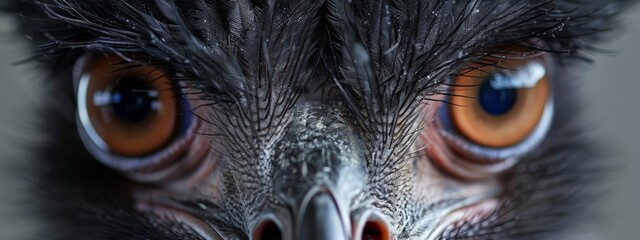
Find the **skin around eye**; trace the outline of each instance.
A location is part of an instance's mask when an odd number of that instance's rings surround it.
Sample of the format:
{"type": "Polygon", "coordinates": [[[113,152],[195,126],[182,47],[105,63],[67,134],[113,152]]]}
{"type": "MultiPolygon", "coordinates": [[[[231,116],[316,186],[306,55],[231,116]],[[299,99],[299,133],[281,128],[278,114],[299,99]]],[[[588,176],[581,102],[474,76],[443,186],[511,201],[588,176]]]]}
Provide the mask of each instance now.
{"type": "Polygon", "coordinates": [[[544,68],[543,62],[540,58],[507,60],[498,67],[494,66],[478,68],[463,74],[455,79],[452,85],[449,111],[452,122],[459,134],[478,145],[491,148],[502,148],[512,146],[525,140],[537,126],[544,112],[549,96],[549,78],[544,68]]]}
{"type": "Polygon", "coordinates": [[[171,79],[166,73],[154,67],[137,65],[133,63],[127,63],[122,59],[114,55],[97,58],[94,64],[88,67],[83,77],[88,79],[85,92],[85,108],[79,111],[85,111],[95,132],[104,143],[110,152],[124,156],[142,156],[154,153],[169,143],[175,134],[178,124],[177,115],[179,108],[177,99],[171,79]]]}

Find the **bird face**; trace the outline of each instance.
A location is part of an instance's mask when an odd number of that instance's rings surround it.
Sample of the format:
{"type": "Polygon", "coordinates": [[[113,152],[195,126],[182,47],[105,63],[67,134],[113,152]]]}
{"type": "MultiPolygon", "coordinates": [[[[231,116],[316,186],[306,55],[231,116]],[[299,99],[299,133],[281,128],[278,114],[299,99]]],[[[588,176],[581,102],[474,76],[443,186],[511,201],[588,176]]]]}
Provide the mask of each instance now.
{"type": "Polygon", "coordinates": [[[23,13],[27,33],[38,43],[58,100],[47,108],[46,130],[56,141],[42,143],[39,159],[46,159],[38,173],[49,193],[41,208],[53,229],[72,229],[75,235],[52,229],[58,238],[111,239],[535,239],[556,233],[581,213],[596,171],[592,151],[582,136],[573,95],[575,78],[569,71],[611,26],[621,3],[557,1],[532,2],[528,1],[284,1],[132,0],[102,1],[48,0],[15,5],[23,13]]]}

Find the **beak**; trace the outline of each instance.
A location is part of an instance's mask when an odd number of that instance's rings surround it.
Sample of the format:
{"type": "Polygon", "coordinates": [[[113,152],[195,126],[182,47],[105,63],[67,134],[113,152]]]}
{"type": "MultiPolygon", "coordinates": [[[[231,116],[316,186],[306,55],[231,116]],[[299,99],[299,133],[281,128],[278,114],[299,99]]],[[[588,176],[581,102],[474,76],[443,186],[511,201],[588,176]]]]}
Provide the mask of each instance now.
{"type": "Polygon", "coordinates": [[[300,216],[298,216],[297,224],[298,228],[296,239],[321,240],[335,240],[350,239],[350,232],[346,229],[339,209],[335,201],[329,194],[320,192],[310,194],[301,207],[300,216]]]}
{"type": "Polygon", "coordinates": [[[273,190],[278,199],[279,204],[265,210],[264,214],[271,217],[260,218],[273,222],[257,221],[252,235],[254,239],[272,239],[273,234],[265,232],[261,226],[278,226],[282,239],[326,240],[369,239],[369,232],[385,238],[376,237],[372,239],[389,239],[388,223],[376,220],[379,224],[368,224],[372,210],[358,199],[366,189],[366,179],[364,144],[360,133],[351,126],[343,113],[338,110],[314,108],[304,108],[297,113],[288,126],[287,131],[275,148],[273,190]],[[374,226],[374,231],[366,230],[374,226]],[[388,234],[379,235],[380,231],[388,234]]]}

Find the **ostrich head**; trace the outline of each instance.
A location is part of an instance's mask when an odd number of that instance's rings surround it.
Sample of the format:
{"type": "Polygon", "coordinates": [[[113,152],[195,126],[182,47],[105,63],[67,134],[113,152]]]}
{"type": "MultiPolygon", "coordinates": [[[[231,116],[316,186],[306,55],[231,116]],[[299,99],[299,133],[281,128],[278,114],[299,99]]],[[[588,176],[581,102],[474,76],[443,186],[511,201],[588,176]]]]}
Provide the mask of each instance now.
{"type": "Polygon", "coordinates": [[[42,129],[51,139],[41,143],[37,155],[39,185],[45,189],[39,209],[44,213],[52,239],[536,239],[557,233],[582,212],[597,169],[576,115],[574,85],[577,81],[571,70],[614,24],[623,2],[597,1],[400,0],[396,1],[332,0],[236,0],[41,0],[15,2],[9,7],[20,15],[27,36],[37,45],[38,57],[47,72],[52,101],[43,108],[42,129]]]}

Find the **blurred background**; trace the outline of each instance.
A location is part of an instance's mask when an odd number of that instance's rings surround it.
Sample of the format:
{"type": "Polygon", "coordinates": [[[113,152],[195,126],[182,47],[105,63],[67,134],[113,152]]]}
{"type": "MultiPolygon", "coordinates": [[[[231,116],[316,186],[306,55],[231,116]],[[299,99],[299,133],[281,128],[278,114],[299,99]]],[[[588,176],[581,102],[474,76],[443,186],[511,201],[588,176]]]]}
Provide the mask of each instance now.
{"type": "MultiPolygon", "coordinates": [[[[640,224],[640,137],[640,93],[640,22],[640,5],[625,14],[623,28],[606,43],[599,46],[611,52],[594,55],[594,64],[587,65],[575,70],[581,72],[584,81],[580,90],[585,101],[587,122],[593,138],[607,150],[605,162],[612,168],[604,182],[605,192],[593,207],[593,221],[574,230],[579,237],[573,235],[562,239],[638,239],[640,224]]],[[[36,117],[47,117],[37,113],[34,104],[43,104],[38,101],[40,96],[47,94],[40,86],[46,82],[33,64],[23,64],[15,66],[15,63],[28,57],[25,37],[10,34],[14,27],[14,19],[9,16],[0,15],[0,239],[23,239],[27,237],[44,238],[34,234],[39,226],[37,216],[29,216],[28,186],[33,183],[27,171],[29,161],[24,156],[28,151],[29,143],[40,138],[34,130],[36,117]]]]}

